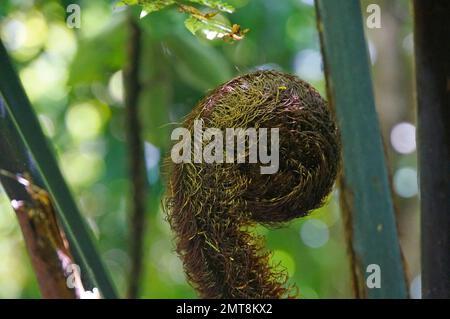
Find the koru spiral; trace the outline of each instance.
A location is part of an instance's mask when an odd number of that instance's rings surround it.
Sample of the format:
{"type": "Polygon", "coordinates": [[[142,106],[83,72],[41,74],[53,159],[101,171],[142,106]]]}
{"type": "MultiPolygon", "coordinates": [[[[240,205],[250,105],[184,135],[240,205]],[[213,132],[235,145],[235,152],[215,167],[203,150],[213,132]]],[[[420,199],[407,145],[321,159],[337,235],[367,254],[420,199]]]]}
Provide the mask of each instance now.
{"type": "Polygon", "coordinates": [[[297,296],[295,286],[289,284],[286,271],[270,263],[271,253],[265,249],[263,238],[252,231],[252,226],[258,223],[268,226],[280,226],[294,218],[305,216],[322,205],[332,188],[340,165],[340,140],[334,117],[326,102],[313,87],[295,76],[274,71],[258,71],[235,78],[216,88],[200,101],[184,121],[183,126],[193,134],[193,121],[202,119],[204,128],[218,128],[222,130],[229,128],[279,128],[279,170],[273,174],[260,174],[260,165],[251,163],[170,163],[165,208],[170,225],[175,235],[176,249],[182,261],[188,280],[202,298],[280,298],[297,296]]]}

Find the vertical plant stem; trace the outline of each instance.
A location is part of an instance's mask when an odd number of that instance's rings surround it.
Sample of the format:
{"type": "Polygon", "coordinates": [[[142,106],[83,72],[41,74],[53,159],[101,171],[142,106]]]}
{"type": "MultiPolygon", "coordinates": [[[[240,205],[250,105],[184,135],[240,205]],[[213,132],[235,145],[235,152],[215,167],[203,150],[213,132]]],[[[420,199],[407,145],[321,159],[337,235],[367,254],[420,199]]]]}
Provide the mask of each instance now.
{"type": "Polygon", "coordinates": [[[420,183],[421,207],[421,232],[422,298],[450,298],[450,98],[450,27],[449,23],[450,11],[450,2],[445,0],[428,1],[424,0],[414,0],[414,21],[417,93],[418,127],[418,156],[420,183]]]}
{"type": "Polygon", "coordinates": [[[394,208],[377,114],[376,113],[370,73],[370,65],[363,30],[360,5],[358,0],[337,1],[333,0],[316,0],[318,25],[325,64],[328,98],[335,111],[340,129],[343,147],[343,175],[340,181],[340,193],[343,212],[346,224],[349,251],[352,259],[352,271],[356,298],[407,298],[407,290],[402,257],[398,239],[394,208]],[[369,288],[366,281],[368,276],[372,273],[377,276],[373,269],[369,274],[367,270],[369,265],[374,265],[379,271],[380,287],[369,288]]]}
{"type": "Polygon", "coordinates": [[[130,242],[131,270],[129,276],[128,298],[137,298],[139,294],[140,283],[142,272],[143,246],[143,239],[145,224],[146,197],[148,189],[145,161],[144,144],[141,134],[141,123],[139,117],[139,101],[141,86],[139,75],[141,55],[141,41],[142,33],[134,17],[130,13],[129,22],[130,35],[128,47],[128,64],[125,70],[124,76],[125,84],[125,100],[126,116],[127,136],[129,159],[129,171],[131,182],[131,191],[132,197],[130,219],[130,242]]]}

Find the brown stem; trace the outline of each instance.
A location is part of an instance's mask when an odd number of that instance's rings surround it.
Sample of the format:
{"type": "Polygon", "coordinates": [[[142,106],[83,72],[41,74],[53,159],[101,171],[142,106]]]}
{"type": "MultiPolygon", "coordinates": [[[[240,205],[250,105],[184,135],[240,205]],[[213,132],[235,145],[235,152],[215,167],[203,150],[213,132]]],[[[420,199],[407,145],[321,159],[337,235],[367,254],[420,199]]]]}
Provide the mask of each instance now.
{"type": "Polygon", "coordinates": [[[79,299],[83,290],[79,270],[75,267],[75,263],[69,249],[68,243],[62,230],[57,221],[53,206],[47,192],[30,183],[26,188],[29,198],[25,201],[12,200],[11,203],[16,213],[29,255],[35,271],[40,289],[43,298],[57,299],[79,299]]]}
{"type": "Polygon", "coordinates": [[[143,245],[143,237],[145,225],[146,196],[148,188],[146,177],[144,146],[141,134],[141,124],[139,120],[139,99],[141,88],[141,84],[139,78],[139,68],[141,53],[141,31],[134,18],[130,16],[129,22],[130,32],[130,37],[128,47],[128,64],[124,71],[125,81],[125,100],[126,118],[129,159],[129,170],[131,181],[132,204],[130,218],[130,242],[131,270],[129,279],[128,298],[134,298],[138,297],[140,280],[142,273],[143,245]]]}
{"type": "Polygon", "coordinates": [[[23,236],[37,279],[41,293],[43,298],[78,298],[83,290],[79,272],[70,267],[74,262],[62,229],[57,221],[53,205],[46,191],[35,185],[32,179],[40,180],[33,163],[29,157],[19,136],[13,128],[13,124],[0,97],[0,181],[7,195],[11,199],[11,204],[16,213],[23,236]],[[68,279],[79,288],[70,289],[67,284],[68,279]],[[26,178],[15,175],[26,171],[26,178]]]}

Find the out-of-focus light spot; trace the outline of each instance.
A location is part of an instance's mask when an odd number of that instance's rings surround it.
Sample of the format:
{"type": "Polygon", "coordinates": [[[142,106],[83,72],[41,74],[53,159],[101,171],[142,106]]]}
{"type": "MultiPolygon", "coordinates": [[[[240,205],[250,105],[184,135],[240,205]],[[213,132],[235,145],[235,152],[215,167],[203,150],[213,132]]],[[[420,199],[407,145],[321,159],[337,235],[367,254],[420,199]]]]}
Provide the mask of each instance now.
{"type": "Polygon", "coordinates": [[[130,260],[126,252],[120,249],[112,249],[102,254],[102,258],[105,262],[107,267],[110,271],[117,287],[119,291],[126,288],[127,280],[127,269],[129,269],[130,260]]]}
{"type": "MultiPolygon", "coordinates": [[[[150,252],[148,255],[148,263],[152,264],[156,262],[156,267],[162,272],[164,277],[169,277],[173,281],[177,283],[185,283],[185,278],[183,270],[182,272],[183,267],[180,260],[173,251],[167,240],[157,240],[152,246],[150,252]]],[[[170,233],[170,229],[169,232],[167,235],[170,233]]]]}
{"type": "Polygon", "coordinates": [[[314,4],[314,0],[300,0],[301,2],[309,6],[313,6],[314,4]]]}
{"type": "Polygon", "coordinates": [[[120,249],[111,249],[103,254],[103,257],[105,257],[105,259],[112,260],[122,265],[127,266],[129,265],[130,261],[128,255],[124,250],[120,249]]]}
{"type": "Polygon", "coordinates": [[[418,194],[418,187],[417,172],[414,168],[410,167],[405,167],[398,169],[395,173],[393,181],[394,185],[395,192],[400,196],[405,198],[409,198],[414,196],[418,194]]]}
{"type": "Polygon", "coordinates": [[[92,140],[85,140],[78,144],[78,151],[81,153],[89,154],[94,153],[98,154],[99,156],[104,157],[106,153],[107,149],[106,142],[105,144],[105,139],[101,136],[97,138],[92,140]]]}
{"type": "Polygon", "coordinates": [[[34,61],[20,72],[20,77],[23,83],[28,96],[32,102],[34,102],[44,97],[48,99],[57,100],[63,99],[66,96],[67,92],[65,85],[68,75],[66,66],[61,59],[44,53],[42,54],[34,61]]]}
{"type": "Polygon", "coordinates": [[[110,94],[106,85],[101,82],[93,82],[90,87],[92,93],[95,97],[95,98],[103,103],[108,104],[114,104],[115,102],[112,98],[110,94]]]}
{"type": "Polygon", "coordinates": [[[53,122],[51,118],[46,115],[42,114],[39,114],[38,117],[40,123],[46,136],[51,137],[53,137],[55,134],[55,127],[53,122]]]}
{"type": "Polygon", "coordinates": [[[412,55],[414,52],[414,40],[413,33],[409,33],[403,40],[402,42],[402,46],[405,51],[409,54],[412,55]]]}
{"type": "Polygon", "coordinates": [[[157,269],[164,269],[167,274],[172,280],[173,281],[180,284],[185,282],[185,278],[182,264],[180,260],[175,254],[166,252],[161,256],[159,257],[159,261],[158,263],[160,267],[157,269]]]}
{"type": "Polygon", "coordinates": [[[336,198],[334,195],[329,195],[326,200],[324,205],[316,210],[314,211],[314,217],[306,217],[306,219],[317,219],[325,223],[329,228],[336,224],[336,222],[340,219],[339,202],[339,197],[336,198]]]}
{"type": "Polygon", "coordinates": [[[77,186],[81,186],[88,185],[92,183],[98,179],[103,173],[104,169],[104,163],[101,157],[96,154],[88,154],[84,153],[82,154],[75,152],[69,152],[62,155],[60,163],[61,163],[63,173],[68,180],[71,185],[77,186]]]}
{"type": "Polygon", "coordinates": [[[148,179],[150,184],[153,184],[158,180],[159,176],[159,165],[158,167],[159,161],[161,156],[159,148],[150,143],[146,142],[144,146],[145,159],[146,163],[147,173],[148,179]]]}
{"type": "Polygon", "coordinates": [[[66,61],[70,60],[75,54],[77,49],[77,44],[75,36],[73,30],[68,28],[62,23],[58,24],[53,23],[49,27],[48,37],[45,46],[47,53],[60,56],[66,61]]]}
{"type": "Polygon", "coordinates": [[[7,19],[4,23],[1,29],[1,37],[5,44],[8,50],[13,51],[20,49],[25,43],[27,35],[27,30],[25,25],[22,21],[15,19],[7,19]]]}
{"type": "Polygon", "coordinates": [[[123,104],[124,100],[123,76],[122,71],[118,71],[112,75],[109,81],[108,87],[108,91],[112,99],[117,103],[121,105],[123,104]]]}
{"type": "Polygon", "coordinates": [[[219,38],[223,38],[225,35],[225,33],[218,32],[210,30],[203,30],[203,32],[208,40],[213,40],[219,38]]]}
{"type": "Polygon", "coordinates": [[[126,1],[116,0],[114,1],[113,2],[112,7],[113,13],[116,12],[121,12],[126,10],[128,5],[124,3],[126,1]]]}
{"type": "Polygon", "coordinates": [[[148,11],[142,10],[140,14],[140,17],[141,19],[148,15],[150,13],[148,11]]]}
{"type": "Polygon", "coordinates": [[[267,70],[274,70],[281,71],[282,69],[283,68],[279,65],[275,63],[267,63],[265,64],[259,65],[254,68],[254,70],[262,70],[260,71],[267,70]]]}
{"type": "Polygon", "coordinates": [[[374,65],[376,63],[377,57],[377,51],[376,47],[371,40],[368,40],[368,48],[370,60],[372,65],[374,65]]]}
{"type": "Polygon", "coordinates": [[[150,251],[149,258],[153,260],[158,260],[159,257],[168,251],[170,251],[170,247],[168,243],[164,240],[158,240],[154,242],[150,249],[150,251]]]}
{"type": "Polygon", "coordinates": [[[97,184],[90,187],[89,190],[83,191],[79,196],[79,203],[82,210],[85,216],[97,217],[103,215],[105,211],[105,207],[108,201],[107,197],[108,195],[108,190],[106,186],[102,184],[97,184]]]}
{"type": "Polygon", "coordinates": [[[151,169],[155,168],[158,164],[160,159],[160,152],[159,148],[148,142],[146,142],[145,145],[145,156],[147,169],[151,169]]]}
{"type": "Polygon", "coordinates": [[[250,38],[246,38],[245,41],[240,41],[234,45],[225,47],[227,52],[229,53],[233,63],[234,63],[238,66],[246,66],[250,65],[253,61],[253,57],[257,54],[257,47],[254,41],[250,38]]]}
{"type": "Polygon", "coordinates": [[[294,275],[295,271],[295,262],[292,256],[288,253],[284,251],[280,250],[276,250],[273,252],[272,259],[272,264],[276,266],[280,265],[280,267],[284,267],[287,271],[290,277],[294,275]]]}
{"type": "MultiPolygon", "coordinates": [[[[116,2],[113,6],[112,8],[112,12],[113,14],[122,12],[126,11],[127,7],[128,6],[120,2],[116,2]]],[[[142,16],[142,11],[141,14],[142,16]]]]}
{"type": "Polygon", "coordinates": [[[21,202],[14,199],[12,200],[11,201],[11,207],[15,210],[19,209],[21,206],[22,205],[21,202]]]}
{"type": "Polygon", "coordinates": [[[300,235],[302,240],[304,244],[312,248],[320,248],[328,242],[329,238],[329,232],[328,228],[326,224],[320,220],[316,219],[309,219],[304,222],[300,230],[300,235]]]}
{"type": "Polygon", "coordinates": [[[112,6],[106,4],[102,2],[90,1],[83,5],[83,9],[81,23],[81,28],[79,29],[83,37],[88,38],[93,38],[97,36],[106,29],[111,21],[111,15],[113,10],[112,6]]]}
{"type": "Polygon", "coordinates": [[[308,49],[299,52],[295,57],[294,64],[294,69],[296,74],[303,79],[307,81],[317,81],[323,78],[322,63],[322,59],[321,54],[317,51],[308,49]]]}
{"type": "Polygon", "coordinates": [[[410,285],[410,295],[412,299],[420,299],[422,298],[421,287],[421,275],[419,274],[413,279],[410,285]]]}
{"type": "Polygon", "coordinates": [[[395,125],[392,129],[390,135],[391,143],[394,149],[399,153],[404,154],[408,154],[414,152],[416,149],[416,131],[415,126],[409,123],[404,122],[395,125]]]}
{"type": "Polygon", "coordinates": [[[10,50],[15,59],[22,61],[27,61],[39,53],[46,40],[48,31],[46,21],[42,14],[36,11],[31,11],[26,14],[21,12],[17,12],[10,15],[0,26],[0,34],[5,43],[6,47],[10,50]]]}
{"type": "Polygon", "coordinates": [[[94,104],[86,102],[72,106],[67,113],[65,119],[68,130],[73,137],[78,140],[92,139],[93,138],[100,134],[102,127],[102,120],[101,115],[98,109],[94,104]]]}
{"type": "Polygon", "coordinates": [[[35,11],[29,16],[28,16],[26,20],[27,32],[26,46],[33,47],[37,47],[37,46],[41,47],[45,43],[48,33],[48,29],[46,21],[44,16],[39,12],[35,11]]]}

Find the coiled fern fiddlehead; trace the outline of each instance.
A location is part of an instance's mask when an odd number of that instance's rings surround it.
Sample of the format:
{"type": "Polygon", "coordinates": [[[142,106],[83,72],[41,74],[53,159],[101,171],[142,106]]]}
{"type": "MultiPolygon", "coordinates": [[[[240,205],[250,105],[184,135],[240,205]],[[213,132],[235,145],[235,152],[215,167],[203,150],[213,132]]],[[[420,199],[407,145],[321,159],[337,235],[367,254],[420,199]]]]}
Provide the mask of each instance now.
{"type": "Polygon", "coordinates": [[[181,258],[189,281],[203,298],[279,298],[293,296],[294,287],[287,284],[287,273],[270,264],[270,253],[263,248],[264,240],[250,231],[252,226],[258,223],[268,226],[278,226],[294,218],[304,216],[321,205],[331,190],[339,168],[340,158],[340,144],[336,125],[326,103],[315,89],[295,76],[273,71],[257,71],[234,79],[218,87],[201,100],[185,120],[183,126],[193,134],[194,120],[202,120],[204,128],[218,128],[225,131],[226,128],[279,128],[279,170],[273,174],[261,174],[259,164],[241,163],[183,163],[171,165],[166,203],[167,218],[176,237],[176,249],[181,258]]]}

